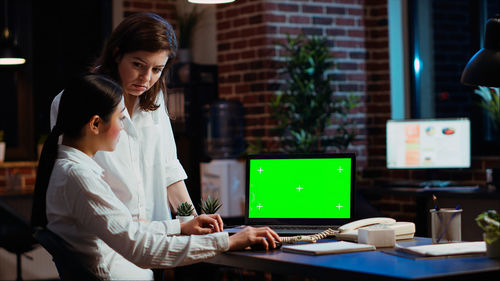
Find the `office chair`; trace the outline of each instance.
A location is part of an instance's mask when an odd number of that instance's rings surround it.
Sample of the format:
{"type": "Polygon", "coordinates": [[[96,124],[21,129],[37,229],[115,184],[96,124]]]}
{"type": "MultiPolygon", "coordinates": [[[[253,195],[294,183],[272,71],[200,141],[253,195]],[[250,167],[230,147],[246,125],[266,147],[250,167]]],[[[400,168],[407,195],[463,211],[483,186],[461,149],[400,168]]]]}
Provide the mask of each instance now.
{"type": "Polygon", "coordinates": [[[10,252],[16,255],[17,264],[16,268],[17,272],[17,276],[16,280],[22,280],[21,255],[34,249],[37,242],[32,236],[31,228],[27,220],[18,214],[9,206],[0,199],[0,246],[10,252]]]}
{"type": "Polygon", "coordinates": [[[68,243],[51,231],[45,228],[36,228],[33,236],[52,256],[61,280],[66,280],[99,281],[100,279],[83,264],[79,259],[77,253],[73,251],[68,243]]]}

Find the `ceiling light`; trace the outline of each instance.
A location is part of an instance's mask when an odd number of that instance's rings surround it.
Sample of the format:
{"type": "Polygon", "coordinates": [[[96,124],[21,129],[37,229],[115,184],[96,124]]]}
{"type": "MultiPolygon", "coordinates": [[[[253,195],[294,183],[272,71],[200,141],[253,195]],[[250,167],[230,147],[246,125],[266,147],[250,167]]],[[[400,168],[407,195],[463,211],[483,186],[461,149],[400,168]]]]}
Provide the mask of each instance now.
{"type": "Polygon", "coordinates": [[[14,39],[10,33],[8,27],[8,22],[7,1],[4,1],[4,24],[5,28],[0,36],[0,65],[17,65],[24,64],[26,60],[20,55],[20,51],[14,39]]]}
{"type": "Polygon", "coordinates": [[[234,2],[236,0],[188,0],[188,2],[196,4],[222,4],[234,2]]]}

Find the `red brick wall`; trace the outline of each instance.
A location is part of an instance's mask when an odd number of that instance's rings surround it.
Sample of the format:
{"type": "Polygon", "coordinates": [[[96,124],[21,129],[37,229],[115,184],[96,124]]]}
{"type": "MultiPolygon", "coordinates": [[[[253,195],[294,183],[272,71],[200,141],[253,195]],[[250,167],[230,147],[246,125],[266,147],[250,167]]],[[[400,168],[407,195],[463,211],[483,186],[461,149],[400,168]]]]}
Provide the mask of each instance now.
{"type": "MultiPolygon", "coordinates": [[[[370,187],[381,181],[394,180],[426,180],[430,179],[453,180],[466,184],[484,184],[486,167],[500,167],[500,160],[496,157],[472,157],[472,169],[452,170],[390,170],[386,169],[385,142],[385,124],[391,113],[390,98],[387,0],[238,0],[234,3],[217,6],[217,54],[219,70],[219,94],[221,98],[242,101],[246,111],[246,140],[261,138],[269,148],[276,147],[277,138],[273,134],[274,123],[269,118],[269,102],[278,90],[282,82],[278,74],[280,63],[279,49],[275,44],[276,40],[283,41],[287,33],[294,34],[301,32],[312,35],[328,36],[330,49],[335,59],[336,68],[327,74],[333,77],[333,85],[336,95],[354,94],[362,98],[362,103],[350,117],[357,123],[358,138],[349,149],[357,154],[359,171],[358,186],[370,187]]],[[[395,196],[387,195],[372,202],[386,214],[396,218],[411,220],[415,214],[415,199],[408,196],[395,196]]],[[[171,9],[175,9],[175,0],[133,0],[124,2],[125,13],[133,11],[152,11],[160,14],[172,21],[171,9]]]]}
{"type": "Polygon", "coordinates": [[[151,12],[156,13],[161,16],[168,20],[173,26],[176,23],[175,18],[175,14],[176,4],[177,0],[133,0],[129,1],[123,1],[123,8],[124,16],[126,16],[132,12],[151,12]]]}
{"type": "Polygon", "coordinates": [[[368,0],[364,2],[365,12],[364,17],[366,48],[367,52],[366,61],[366,106],[364,109],[366,112],[367,157],[367,169],[363,170],[361,185],[371,185],[372,169],[385,169],[385,126],[386,122],[391,116],[390,93],[389,52],[388,35],[387,0],[368,0]]]}
{"type": "MultiPolygon", "coordinates": [[[[280,49],[275,42],[284,42],[287,34],[295,35],[299,34],[327,36],[331,52],[334,57],[336,68],[327,73],[333,78],[334,95],[346,95],[351,93],[364,99],[366,87],[366,62],[364,12],[363,1],[357,0],[329,1],[239,0],[231,4],[220,5],[217,10],[217,31],[219,78],[219,94],[221,98],[242,101],[246,111],[246,137],[248,141],[260,138],[264,141],[268,149],[276,148],[277,138],[272,131],[276,124],[270,119],[270,108],[269,104],[279,89],[282,82],[278,73],[281,59],[280,49]]],[[[366,165],[366,132],[364,123],[366,119],[365,105],[363,104],[349,117],[357,123],[358,139],[349,149],[357,154],[361,168],[366,165]]],[[[334,126],[328,130],[333,131],[334,126]]]]}
{"type": "Polygon", "coordinates": [[[7,191],[14,191],[30,192],[34,190],[34,186],[36,178],[36,174],[37,162],[9,162],[1,163],[0,161],[0,193],[7,191]]]}

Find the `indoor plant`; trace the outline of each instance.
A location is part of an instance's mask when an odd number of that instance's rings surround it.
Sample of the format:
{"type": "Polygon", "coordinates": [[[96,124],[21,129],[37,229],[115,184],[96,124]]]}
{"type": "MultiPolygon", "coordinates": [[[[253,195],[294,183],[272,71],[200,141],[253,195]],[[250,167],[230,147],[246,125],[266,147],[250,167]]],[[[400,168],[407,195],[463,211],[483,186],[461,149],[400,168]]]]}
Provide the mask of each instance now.
{"type": "Polygon", "coordinates": [[[198,24],[203,13],[203,11],[198,11],[196,6],[190,10],[182,12],[178,10],[175,10],[175,16],[177,20],[178,40],[178,53],[177,55],[179,62],[191,62],[191,54],[192,42],[194,30],[197,24],[198,24]]]}
{"type": "Polygon", "coordinates": [[[206,199],[202,199],[201,204],[201,209],[202,213],[207,214],[215,214],[222,206],[222,202],[221,204],[218,198],[211,198],[209,195],[206,199]]]}
{"type": "Polygon", "coordinates": [[[194,218],[193,214],[192,214],[194,210],[193,206],[190,203],[186,202],[182,202],[177,208],[176,218],[180,220],[181,223],[184,222],[188,221],[194,218]]]}
{"type": "Polygon", "coordinates": [[[491,120],[492,120],[494,129],[496,134],[500,134],[500,99],[499,95],[500,93],[499,88],[479,86],[474,92],[482,98],[479,104],[482,108],[486,110],[491,120]]]}
{"type": "Polygon", "coordinates": [[[500,258],[500,215],[494,210],[490,210],[480,214],[476,217],[476,221],[479,226],[484,230],[483,236],[486,243],[488,257],[496,258],[500,258]]]}
{"type": "Polygon", "coordinates": [[[303,34],[293,38],[288,35],[286,44],[278,44],[284,49],[285,57],[283,73],[285,77],[285,87],[271,103],[272,111],[270,116],[278,122],[278,129],[283,150],[290,152],[324,152],[328,146],[341,150],[347,148],[351,141],[356,137],[352,126],[352,121],[348,120],[348,114],[358,103],[358,99],[352,95],[345,97],[334,96],[331,77],[325,73],[333,68],[333,59],[329,53],[326,37],[314,37],[307,39],[303,34]],[[331,125],[334,118],[336,127],[334,134],[324,135],[325,127],[331,125]]]}

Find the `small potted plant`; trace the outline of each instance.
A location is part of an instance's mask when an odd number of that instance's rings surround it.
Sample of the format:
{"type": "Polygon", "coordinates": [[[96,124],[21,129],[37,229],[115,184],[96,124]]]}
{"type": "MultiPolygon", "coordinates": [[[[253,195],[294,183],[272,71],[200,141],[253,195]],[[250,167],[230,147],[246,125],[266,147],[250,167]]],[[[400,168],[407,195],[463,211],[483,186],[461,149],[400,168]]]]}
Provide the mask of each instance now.
{"type": "Polygon", "coordinates": [[[476,217],[476,221],[479,226],[484,230],[483,238],[486,243],[487,252],[487,256],[491,258],[500,258],[500,215],[494,210],[490,210],[480,214],[476,217]]]}
{"type": "Polygon", "coordinates": [[[4,135],[4,131],[2,130],[0,130],[0,162],[3,162],[5,157],[5,154],[6,144],[3,140],[4,135]]]}
{"type": "Polygon", "coordinates": [[[194,209],[192,205],[191,204],[187,202],[182,202],[177,208],[176,218],[182,223],[190,220],[194,218],[193,213],[194,209]]]}
{"type": "Polygon", "coordinates": [[[222,207],[222,203],[220,202],[218,198],[211,198],[209,195],[206,199],[202,199],[201,206],[200,205],[202,213],[207,214],[214,214],[222,207]]]}

